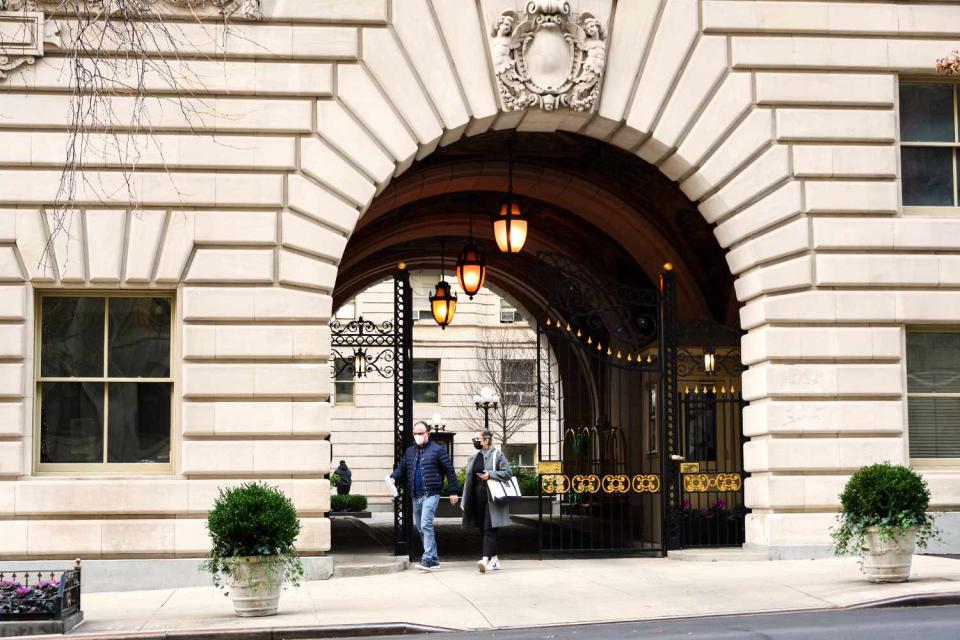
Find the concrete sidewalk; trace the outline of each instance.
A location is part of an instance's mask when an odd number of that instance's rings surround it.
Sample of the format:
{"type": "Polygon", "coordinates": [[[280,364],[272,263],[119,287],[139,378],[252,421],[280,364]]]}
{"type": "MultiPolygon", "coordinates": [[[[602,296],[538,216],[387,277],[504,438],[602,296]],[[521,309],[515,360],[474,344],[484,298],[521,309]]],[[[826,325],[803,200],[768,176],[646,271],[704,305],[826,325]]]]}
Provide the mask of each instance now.
{"type": "Polygon", "coordinates": [[[506,561],[504,570],[480,576],[471,562],[447,563],[438,571],[426,575],[414,569],[394,574],[311,582],[283,593],[279,616],[256,619],[234,617],[229,599],[213,588],[84,594],[83,605],[86,621],[74,634],[190,629],[226,629],[401,622],[461,629],[479,629],[786,610],[798,610],[843,607],[911,594],[960,593],[960,559],[920,556],[915,558],[912,581],[903,584],[871,585],[860,574],[856,560],[681,562],[668,559],[583,559],[506,561]]]}

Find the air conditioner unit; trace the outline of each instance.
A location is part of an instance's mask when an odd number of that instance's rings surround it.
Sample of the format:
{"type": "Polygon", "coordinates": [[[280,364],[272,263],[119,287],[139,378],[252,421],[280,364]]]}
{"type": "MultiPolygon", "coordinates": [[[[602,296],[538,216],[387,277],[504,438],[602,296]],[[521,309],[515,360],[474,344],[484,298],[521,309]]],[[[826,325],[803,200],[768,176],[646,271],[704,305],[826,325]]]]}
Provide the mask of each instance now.
{"type": "Polygon", "coordinates": [[[515,310],[501,310],[500,315],[500,323],[511,323],[515,322],[516,318],[516,314],[515,310]]]}

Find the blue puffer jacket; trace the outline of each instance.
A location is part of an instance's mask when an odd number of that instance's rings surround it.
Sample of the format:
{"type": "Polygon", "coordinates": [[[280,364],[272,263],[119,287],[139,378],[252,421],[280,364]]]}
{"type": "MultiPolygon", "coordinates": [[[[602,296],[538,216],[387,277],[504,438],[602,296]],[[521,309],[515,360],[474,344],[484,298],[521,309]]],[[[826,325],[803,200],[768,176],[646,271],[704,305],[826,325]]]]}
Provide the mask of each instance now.
{"type": "Polygon", "coordinates": [[[459,488],[454,468],[446,449],[441,445],[434,442],[428,442],[423,448],[413,445],[407,448],[397,468],[391,475],[396,482],[404,482],[407,489],[413,495],[414,485],[414,476],[418,455],[420,459],[425,494],[429,495],[439,494],[443,486],[443,478],[447,477],[451,495],[459,493],[459,488]]]}

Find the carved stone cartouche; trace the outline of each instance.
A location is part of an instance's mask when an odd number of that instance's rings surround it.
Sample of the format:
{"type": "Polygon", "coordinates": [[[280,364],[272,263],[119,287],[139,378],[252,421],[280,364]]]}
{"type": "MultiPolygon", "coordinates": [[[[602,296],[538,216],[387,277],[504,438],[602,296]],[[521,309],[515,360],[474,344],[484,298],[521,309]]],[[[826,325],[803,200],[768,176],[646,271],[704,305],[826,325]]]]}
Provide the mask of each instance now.
{"type": "Polygon", "coordinates": [[[589,12],[581,13],[574,21],[568,0],[528,0],[521,15],[515,10],[505,10],[495,20],[491,34],[491,55],[499,94],[505,109],[513,111],[535,107],[547,111],[563,108],[590,113],[596,108],[606,62],[606,37],[601,21],[589,12]]]}

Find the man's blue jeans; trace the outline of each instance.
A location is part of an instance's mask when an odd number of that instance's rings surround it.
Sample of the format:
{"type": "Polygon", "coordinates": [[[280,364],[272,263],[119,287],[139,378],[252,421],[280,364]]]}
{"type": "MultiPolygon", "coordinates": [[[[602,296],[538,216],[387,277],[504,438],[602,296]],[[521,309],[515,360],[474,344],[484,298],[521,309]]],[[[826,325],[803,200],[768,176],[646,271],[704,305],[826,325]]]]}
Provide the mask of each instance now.
{"type": "Polygon", "coordinates": [[[413,503],[414,519],[415,525],[421,536],[423,543],[424,551],[421,562],[427,565],[439,564],[439,560],[434,528],[434,522],[435,514],[439,504],[440,496],[437,495],[414,497],[413,503]]]}

